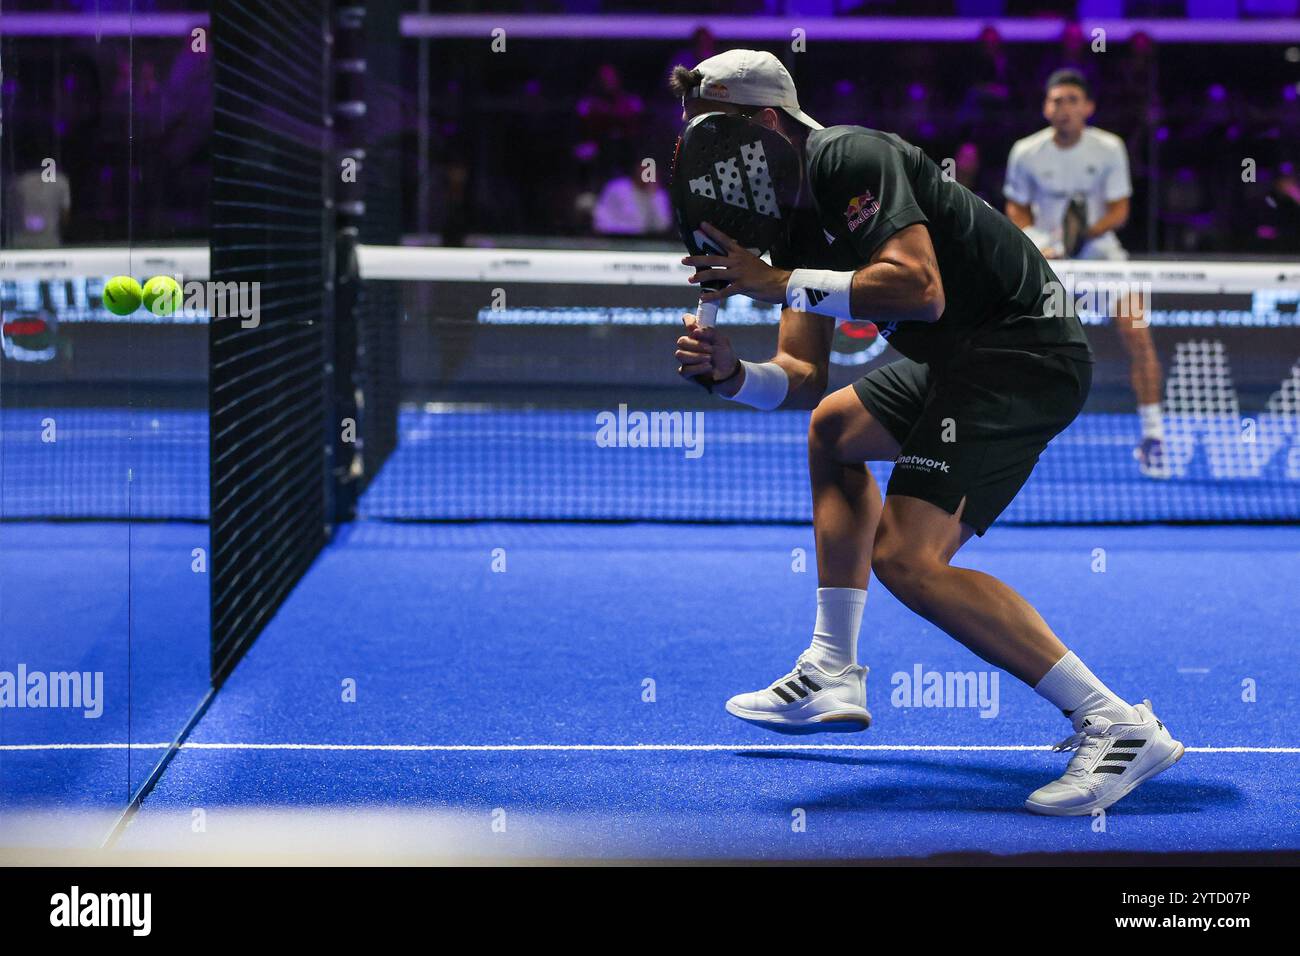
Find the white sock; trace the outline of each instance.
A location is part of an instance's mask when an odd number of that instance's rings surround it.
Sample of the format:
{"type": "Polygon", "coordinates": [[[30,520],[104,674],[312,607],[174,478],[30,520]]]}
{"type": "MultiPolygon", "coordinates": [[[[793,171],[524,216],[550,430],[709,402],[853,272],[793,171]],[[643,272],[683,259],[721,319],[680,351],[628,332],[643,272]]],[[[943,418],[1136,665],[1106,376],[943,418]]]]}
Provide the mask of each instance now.
{"type": "Polygon", "coordinates": [[[1076,726],[1087,715],[1102,715],[1113,721],[1129,722],[1137,718],[1133,708],[1106,687],[1073,652],[1068,652],[1047,673],[1034,688],[1035,692],[1049,701],[1074,720],[1076,726]]]}
{"type": "Polygon", "coordinates": [[[1150,438],[1163,440],[1164,436],[1161,405],[1157,403],[1138,405],[1138,412],[1141,425],[1143,438],[1150,438]]]}
{"type": "Polygon", "coordinates": [[[857,643],[866,596],[866,590],[850,588],[817,588],[817,612],[813,640],[807,655],[814,664],[830,674],[836,674],[857,663],[857,643]]]}

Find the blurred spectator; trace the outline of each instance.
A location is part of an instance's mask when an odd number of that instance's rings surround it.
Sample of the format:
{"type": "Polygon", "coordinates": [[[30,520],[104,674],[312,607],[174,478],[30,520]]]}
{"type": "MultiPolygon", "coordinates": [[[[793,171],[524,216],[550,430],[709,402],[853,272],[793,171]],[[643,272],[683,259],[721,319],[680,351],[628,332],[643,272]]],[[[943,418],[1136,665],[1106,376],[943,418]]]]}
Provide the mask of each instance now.
{"type": "Polygon", "coordinates": [[[166,137],[165,112],[166,105],[156,65],[152,59],[142,55],[136,57],[134,85],[131,92],[132,120],[132,135],[143,148],[135,152],[133,162],[137,170],[137,183],[145,187],[135,192],[141,196],[132,212],[134,225],[146,235],[164,237],[170,232],[173,213],[170,201],[153,201],[151,187],[159,188],[179,171],[168,165],[161,146],[166,137]]]}
{"type": "Polygon", "coordinates": [[[445,202],[441,225],[441,241],[444,246],[463,246],[468,229],[469,210],[467,201],[469,177],[468,167],[458,159],[451,159],[443,169],[443,197],[445,202]]]}
{"type": "Polygon", "coordinates": [[[873,121],[867,118],[869,111],[864,101],[858,82],[850,78],[839,78],[830,85],[830,97],[817,97],[817,90],[810,90],[809,97],[810,106],[804,106],[826,126],[841,125],[868,125],[873,121]]]}
{"type": "Polygon", "coordinates": [[[1058,47],[1040,61],[1035,94],[1042,89],[1048,78],[1058,69],[1072,69],[1082,73],[1094,95],[1104,95],[1106,91],[1101,87],[1097,59],[1091,48],[1091,38],[1084,31],[1080,23],[1072,20],[1065,23],[1058,47]]]}
{"type": "Polygon", "coordinates": [[[575,149],[575,155],[581,162],[594,162],[602,172],[612,171],[610,155],[618,153],[619,145],[635,141],[641,127],[644,109],[641,97],[624,89],[621,75],[614,65],[606,62],[599,67],[590,92],[578,101],[577,111],[580,122],[581,140],[575,149]]]}
{"type": "Polygon", "coordinates": [[[1248,221],[1253,228],[1249,240],[1249,251],[1277,257],[1300,255],[1300,179],[1292,162],[1281,162],[1277,168],[1260,170],[1259,183],[1246,186],[1248,221]]]}
{"type": "Polygon", "coordinates": [[[1160,110],[1154,42],[1148,34],[1139,31],[1131,37],[1113,74],[1109,75],[1111,91],[1109,110],[1114,114],[1116,128],[1129,137],[1139,134],[1151,123],[1158,121],[1160,110]]]}
{"type": "Polygon", "coordinates": [[[927,83],[919,79],[906,85],[904,102],[899,112],[901,119],[901,128],[906,131],[906,137],[919,146],[932,144],[938,135],[939,129],[933,101],[933,88],[927,83]]]}
{"type": "Polygon", "coordinates": [[[636,162],[628,175],[616,177],[605,184],[593,209],[592,218],[594,232],[604,235],[664,235],[672,225],[672,216],[667,193],[651,177],[648,181],[640,162],[636,162]]]}
{"type": "Polygon", "coordinates": [[[1206,234],[1213,219],[1206,210],[1205,192],[1196,168],[1181,165],[1165,178],[1161,215],[1163,227],[1163,247],[1171,251],[1183,253],[1195,253],[1207,248],[1206,234]]]}
{"type": "Polygon", "coordinates": [[[51,181],[43,168],[27,170],[9,178],[5,191],[6,213],[10,218],[10,233],[5,243],[11,248],[53,248],[61,245],[71,206],[71,190],[66,173],[57,175],[51,181]]]}
{"type": "Polygon", "coordinates": [[[964,63],[950,97],[958,103],[950,133],[986,146],[990,155],[1001,155],[1017,128],[1013,118],[1016,114],[1018,97],[1014,79],[1026,80],[1018,74],[1000,34],[993,26],[983,28],[972,58],[964,63]]]}
{"type": "Polygon", "coordinates": [[[1003,108],[1009,103],[1011,91],[1010,62],[1000,34],[993,26],[987,26],[980,33],[974,65],[969,76],[969,84],[964,104],[965,109],[979,117],[1003,108]]]}
{"type": "Polygon", "coordinates": [[[942,73],[938,56],[941,51],[933,46],[911,45],[898,51],[888,82],[872,84],[879,97],[877,109],[866,111],[856,122],[871,127],[893,131],[929,153],[935,148],[941,118],[939,112],[943,105],[942,88],[938,80],[942,73]]]}
{"type": "MultiPolygon", "coordinates": [[[[576,181],[557,178],[556,171],[573,168],[572,135],[557,135],[557,121],[569,120],[570,103],[563,97],[551,95],[541,79],[531,76],[523,82],[521,93],[514,97],[515,108],[509,127],[512,142],[528,143],[528,157],[524,162],[510,149],[496,159],[504,162],[505,182],[495,177],[489,184],[500,206],[513,213],[525,230],[549,229],[562,233],[585,231],[589,220],[585,217],[576,220],[572,215],[573,193],[579,188],[576,181]]],[[[603,171],[595,170],[581,185],[591,190],[603,171]]],[[[519,226],[505,225],[505,230],[511,231],[519,226]]]]}
{"type": "Polygon", "coordinates": [[[988,172],[982,164],[980,149],[974,141],[966,141],[959,145],[955,154],[955,168],[954,173],[956,181],[990,204],[995,202],[997,190],[988,172]]]}
{"type": "Polygon", "coordinates": [[[1145,96],[1153,92],[1156,68],[1156,51],[1155,42],[1146,31],[1137,31],[1130,37],[1118,70],[1117,83],[1120,90],[1145,96]]]}
{"type": "Polygon", "coordinates": [[[1272,187],[1267,203],[1276,213],[1276,223],[1272,224],[1273,237],[1279,250],[1291,254],[1300,253],[1300,179],[1293,164],[1283,163],[1272,187]]]}
{"type": "Polygon", "coordinates": [[[662,79],[667,77],[675,66],[680,64],[693,68],[703,61],[719,52],[714,35],[706,26],[699,26],[693,33],[690,45],[679,50],[670,57],[667,67],[664,71],[662,79]]]}
{"type": "Polygon", "coordinates": [[[206,230],[211,166],[209,135],[211,130],[211,57],[191,51],[187,48],[176,57],[165,80],[160,111],[161,131],[158,153],[169,172],[169,208],[173,217],[171,228],[185,234],[201,234],[206,230]]]}

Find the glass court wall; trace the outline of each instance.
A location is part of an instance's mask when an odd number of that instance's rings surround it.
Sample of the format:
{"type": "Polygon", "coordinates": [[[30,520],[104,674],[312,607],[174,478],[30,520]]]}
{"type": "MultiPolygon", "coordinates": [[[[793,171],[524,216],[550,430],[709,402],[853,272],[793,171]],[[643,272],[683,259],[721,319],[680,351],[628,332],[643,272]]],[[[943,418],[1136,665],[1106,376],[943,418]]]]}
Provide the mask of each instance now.
{"type": "Polygon", "coordinates": [[[133,11],[131,3],[103,4],[96,13],[14,11],[0,0],[0,306],[3,311],[3,353],[0,357],[0,847],[101,845],[209,690],[207,321],[202,290],[207,268],[211,71],[206,16],[133,11]],[[104,306],[105,282],[116,275],[173,277],[185,294],[179,309],[114,314],[104,306]]]}

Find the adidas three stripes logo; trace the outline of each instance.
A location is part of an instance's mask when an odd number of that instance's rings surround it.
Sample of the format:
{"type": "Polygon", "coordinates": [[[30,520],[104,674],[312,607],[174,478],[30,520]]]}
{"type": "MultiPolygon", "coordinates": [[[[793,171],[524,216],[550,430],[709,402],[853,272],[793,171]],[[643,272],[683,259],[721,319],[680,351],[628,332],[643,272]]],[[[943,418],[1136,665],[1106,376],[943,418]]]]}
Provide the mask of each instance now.
{"type": "Polygon", "coordinates": [[[791,680],[774,685],[771,689],[776,694],[786,703],[792,703],[797,699],[802,699],[808,696],[809,691],[817,692],[823,689],[806,675],[800,675],[799,680],[791,680]]]}
{"type": "Polygon", "coordinates": [[[1094,769],[1092,773],[1099,773],[1122,774],[1130,762],[1134,760],[1138,750],[1147,742],[1141,739],[1123,739],[1116,741],[1094,769]]]}

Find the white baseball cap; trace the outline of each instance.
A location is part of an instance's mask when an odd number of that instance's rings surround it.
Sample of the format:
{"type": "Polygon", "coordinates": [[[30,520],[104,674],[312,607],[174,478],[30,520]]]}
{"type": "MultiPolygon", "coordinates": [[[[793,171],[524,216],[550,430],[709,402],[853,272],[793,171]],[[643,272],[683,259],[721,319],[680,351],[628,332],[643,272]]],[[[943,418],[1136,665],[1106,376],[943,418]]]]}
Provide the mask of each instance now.
{"type": "Polygon", "coordinates": [[[699,98],[748,106],[773,107],[782,109],[795,119],[814,130],[824,129],[821,125],[800,109],[794,83],[787,69],[773,54],[762,51],[739,49],[718,54],[699,63],[695,69],[703,74],[703,82],[687,95],[692,98],[699,98]]]}

